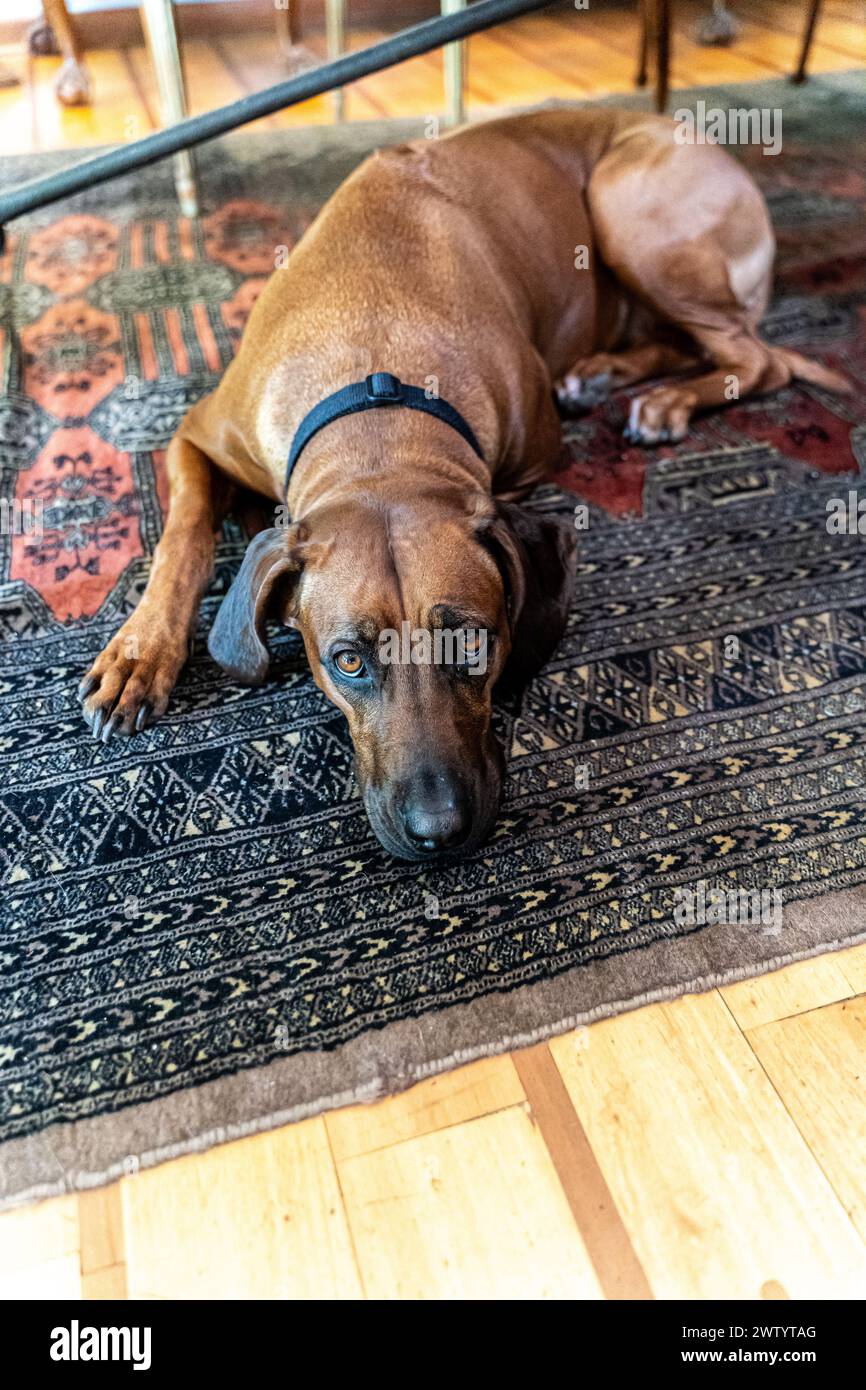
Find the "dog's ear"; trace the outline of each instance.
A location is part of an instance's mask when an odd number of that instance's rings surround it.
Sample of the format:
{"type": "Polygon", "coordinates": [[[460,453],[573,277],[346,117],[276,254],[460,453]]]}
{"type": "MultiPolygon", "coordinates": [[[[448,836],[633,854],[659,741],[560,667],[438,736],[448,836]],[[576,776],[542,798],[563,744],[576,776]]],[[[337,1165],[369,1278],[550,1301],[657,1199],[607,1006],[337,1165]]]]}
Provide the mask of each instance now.
{"type": "Polygon", "coordinates": [[[278,590],[283,593],[285,576],[299,573],[303,562],[303,536],[298,525],[264,529],[253,538],[245,554],[240,569],[219,609],[208,639],[208,649],[213,659],[241,684],[258,685],[265,681],[270,657],[264,642],[265,621],[278,590]]]}
{"type": "Polygon", "coordinates": [[[561,637],[567,621],[576,566],[576,535],[573,527],[561,518],[543,516],[514,504],[498,502],[493,515],[485,518],[478,530],[479,539],[494,554],[503,577],[511,636],[511,653],[499,683],[505,691],[521,691],[549,658],[561,637]]]}

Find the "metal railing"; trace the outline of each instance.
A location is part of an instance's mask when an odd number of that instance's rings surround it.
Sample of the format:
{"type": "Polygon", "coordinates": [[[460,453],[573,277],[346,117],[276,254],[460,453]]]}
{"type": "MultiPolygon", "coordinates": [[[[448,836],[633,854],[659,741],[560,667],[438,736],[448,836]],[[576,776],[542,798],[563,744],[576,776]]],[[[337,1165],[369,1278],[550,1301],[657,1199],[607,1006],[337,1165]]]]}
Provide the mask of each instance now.
{"type": "Polygon", "coordinates": [[[117,176],[151,164],[178,152],[215,138],[242,125],[337,88],[520,15],[550,6],[553,0],[480,0],[462,12],[430,18],[378,43],[299,74],[265,90],[203,114],[189,118],[122,147],[118,147],[51,174],[27,182],[0,195],[0,248],[2,252],[7,221],[117,176]]]}

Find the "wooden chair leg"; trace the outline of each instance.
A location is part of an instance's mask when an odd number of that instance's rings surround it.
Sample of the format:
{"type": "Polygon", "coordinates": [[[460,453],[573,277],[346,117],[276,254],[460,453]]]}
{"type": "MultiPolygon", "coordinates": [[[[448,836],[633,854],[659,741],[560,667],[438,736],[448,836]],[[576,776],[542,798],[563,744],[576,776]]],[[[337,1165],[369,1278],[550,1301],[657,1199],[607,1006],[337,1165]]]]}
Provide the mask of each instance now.
{"type": "Polygon", "coordinates": [[[54,35],[64,60],[55,82],[55,89],[58,99],[63,105],[72,106],[88,104],[90,100],[90,84],[84,60],[84,52],[74,20],[69,15],[64,0],[43,0],[43,11],[47,22],[54,35]]]}
{"type": "Polygon", "coordinates": [[[661,113],[666,110],[669,88],[671,8],[670,0],[654,0],[655,10],[656,54],[656,76],[655,99],[656,110],[661,113]]]}
{"type": "MultiPolygon", "coordinates": [[[[457,125],[465,119],[466,45],[465,40],[444,45],[443,60],[445,91],[446,123],[450,125],[457,125]]],[[[441,0],[441,13],[445,15],[463,11],[466,7],[466,0],[441,0]]]]}
{"type": "Polygon", "coordinates": [[[791,77],[791,81],[799,84],[807,79],[807,64],[816,25],[820,10],[821,0],[811,0],[798,66],[796,70],[791,77]]]}
{"type": "Polygon", "coordinates": [[[79,63],[83,62],[84,51],[78,35],[76,24],[67,11],[65,0],[43,0],[43,13],[48,24],[53,31],[59,50],[65,58],[74,60],[79,63]]]}
{"type": "Polygon", "coordinates": [[[285,56],[290,56],[302,44],[302,29],[300,11],[300,0],[279,0],[275,7],[275,22],[279,47],[285,56]]]}
{"type": "MultiPolygon", "coordinates": [[[[330,62],[342,55],[345,50],[346,0],[326,0],[326,25],[327,55],[330,62]]],[[[345,92],[342,87],[331,92],[333,114],[336,121],[343,121],[345,117],[345,92]]]]}
{"type": "MultiPolygon", "coordinates": [[[[141,0],[142,12],[146,37],[157,81],[162,119],[165,125],[176,124],[187,115],[184,82],[175,22],[172,0],[141,0]]],[[[180,151],[174,156],[175,182],[182,215],[195,218],[199,213],[194,168],[191,151],[180,151]]]]}
{"type": "Polygon", "coordinates": [[[286,47],[293,50],[303,42],[302,24],[300,24],[300,0],[285,0],[277,11],[277,15],[282,15],[282,30],[285,34],[286,47]]]}
{"type": "Polygon", "coordinates": [[[640,0],[640,43],[638,67],[635,79],[635,86],[644,87],[648,79],[648,55],[650,22],[649,7],[649,0],[640,0]]]}

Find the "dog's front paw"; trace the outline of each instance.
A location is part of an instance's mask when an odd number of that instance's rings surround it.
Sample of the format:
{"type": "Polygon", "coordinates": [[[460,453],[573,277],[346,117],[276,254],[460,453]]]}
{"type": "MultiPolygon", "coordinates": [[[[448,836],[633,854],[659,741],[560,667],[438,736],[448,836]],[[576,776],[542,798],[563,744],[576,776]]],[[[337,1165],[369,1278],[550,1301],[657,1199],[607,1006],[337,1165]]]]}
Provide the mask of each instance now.
{"type": "Polygon", "coordinates": [[[628,422],[622,434],[628,442],[648,445],[681,441],[687,433],[691,416],[698,403],[697,393],[685,386],[660,386],[632,400],[628,422]]]}
{"type": "Polygon", "coordinates": [[[100,654],[84,677],[78,689],[84,716],[95,738],[107,744],[114,733],[129,735],[140,731],[152,720],[160,717],[167,708],[171,692],[187,656],[186,644],[179,648],[176,638],[149,619],[140,617],[140,609],[123,627],[100,654]]]}

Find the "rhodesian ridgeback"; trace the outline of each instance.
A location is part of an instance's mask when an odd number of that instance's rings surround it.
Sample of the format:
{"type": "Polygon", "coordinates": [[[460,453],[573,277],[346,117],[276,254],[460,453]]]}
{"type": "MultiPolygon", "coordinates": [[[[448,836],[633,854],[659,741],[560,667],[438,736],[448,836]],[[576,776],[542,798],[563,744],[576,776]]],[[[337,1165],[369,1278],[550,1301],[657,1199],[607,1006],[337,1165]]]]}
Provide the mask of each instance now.
{"type": "Polygon", "coordinates": [[[263,291],[250,317],[239,351],[215,391],[190,410],[168,450],[170,510],[140,605],[94,663],[80,687],[85,714],[97,738],[134,733],[166,711],[212,570],[215,532],[239,483],[286,507],[286,522],[255,535],[212,629],[209,651],[237,682],[258,683],[266,677],[265,620],[269,617],[300,630],[315,681],[348,719],[361,791],[374,832],[392,854],[410,859],[477,846],[496,820],[504,758],[491,730],[491,691],[503,680],[526,681],[551,654],[566,622],[575,553],[574,529],[517,505],[557,459],[562,434],[556,399],[566,407],[645,380],[681,373],[633,396],[625,436],[648,445],[683,439],[693,412],[748,394],[775,390],[794,377],[842,391],[848,386],[835,372],[761,339],[758,328],[770,291],[775,243],[764,202],[748,174],[719,146],[677,143],[670,119],[604,109],[558,109],[497,120],[374,154],[343,184],[263,291]],[[414,657],[414,636],[446,631],[461,637],[447,660],[414,657]],[[382,659],[382,634],[406,632],[413,635],[413,658],[382,659]]]}

